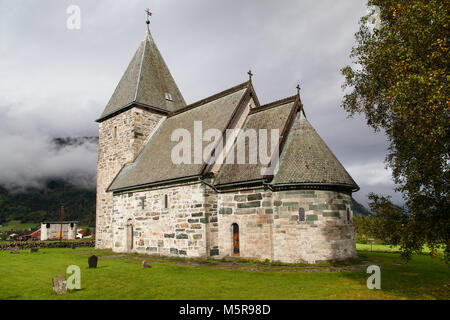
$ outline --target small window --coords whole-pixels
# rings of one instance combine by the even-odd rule
[[[144,197],[142,197],[140,198],[141,202],[141,208],[144,209],[145,209],[145,202],[146,198]]]
[[[169,93],[165,93],[165,99],[169,101],[173,101],[172,95]]]
[[[304,208],[299,208],[299,222],[304,222],[305,220],[305,212]]]
[[[50,228],[50,223],[47,223],[46,226],[46,228]]]
[[[70,228],[72,228],[73,230],[74,224],[75,223],[70,223]]]
[[[164,208],[167,209],[168,207],[168,196],[169,195],[165,194],[164,199]]]
[[[115,140],[117,137],[117,126],[114,127],[113,136]]]
[[[349,222],[350,224],[351,220],[351,216],[349,208],[347,208],[347,222]]]

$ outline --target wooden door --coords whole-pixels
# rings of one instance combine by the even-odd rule
[[[236,256],[238,256],[240,251],[239,248],[239,228],[237,224],[235,222],[232,226],[233,232],[233,254]]]

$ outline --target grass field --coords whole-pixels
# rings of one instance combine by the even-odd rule
[[[31,228],[36,228],[41,224],[37,223],[23,223],[20,221],[13,220],[6,223],[2,224],[2,227],[0,227],[0,231],[8,231],[12,230],[21,231],[29,230]]]
[[[316,265],[291,265],[259,262],[250,260],[220,260],[186,259],[114,254],[108,250],[95,250],[91,248],[77,248],[76,250],[68,249],[40,249],[38,253],[33,253],[23,250],[18,254],[11,254],[7,251],[0,251],[0,299],[444,299],[449,300],[450,282],[450,273],[447,265],[439,259],[433,259],[425,255],[416,255],[408,264],[404,264],[397,253],[358,250],[358,260],[342,263],[324,263]],[[53,293],[51,284],[53,276],[65,274],[66,268],[73,264],[81,267],[81,289],[66,295],[59,296]],[[366,267],[373,264],[381,266],[381,290],[369,290],[366,286],[367,276]],[[100,257],[98,268],[90,270],[87,266],[87,257],[93,253]],[[144,259],[151,264],[152,268],[143,269],[140,262]]]

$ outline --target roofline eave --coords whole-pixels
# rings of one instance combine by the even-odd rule
[[[164,115],[168,115],[170,112],[166,110],[156,107],[135,101],[132,102],[111,113],[104,116],[102,116],[96,120],[94,121],[99,123],[104,121],[119,114],[132,108],[133,107],[141,107],[152,110]]]
[[[320,187],[325,188],[332,188],[334,187],[347,189],[352,192],[356,192],[360,190],[360,188],[358,185],[342,183],[327,183],[315,182],[317,183],[311,182],[294,182],[290,183],[273,183],[269,184],[272,189],[277,189],[293,187],[311,188],[315,188],[319,189]]]
[[[113,189],[109,188],[108,187],[107,192],[111,192],[115,193],[119,192],[132,191],[153,187],[161,186],[175,183],[180,182],[194,181],[203,176],[199,175],[192,175],[192,176],[170,179],[143,184]]]

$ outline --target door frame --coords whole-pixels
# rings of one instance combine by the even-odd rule
[[[232,255],[235,256],[240,256],[240,247],[239,226],[237,223],[233,223],[231,226],[232,232]],[[236,250],[236,241],[237,243],[237,253]]]
[[[132,251],[134,248],[134,226],[132,218],[127,220],[126,229],[126,242],[125,244],[127,253],[128,252],[132,252]]]

